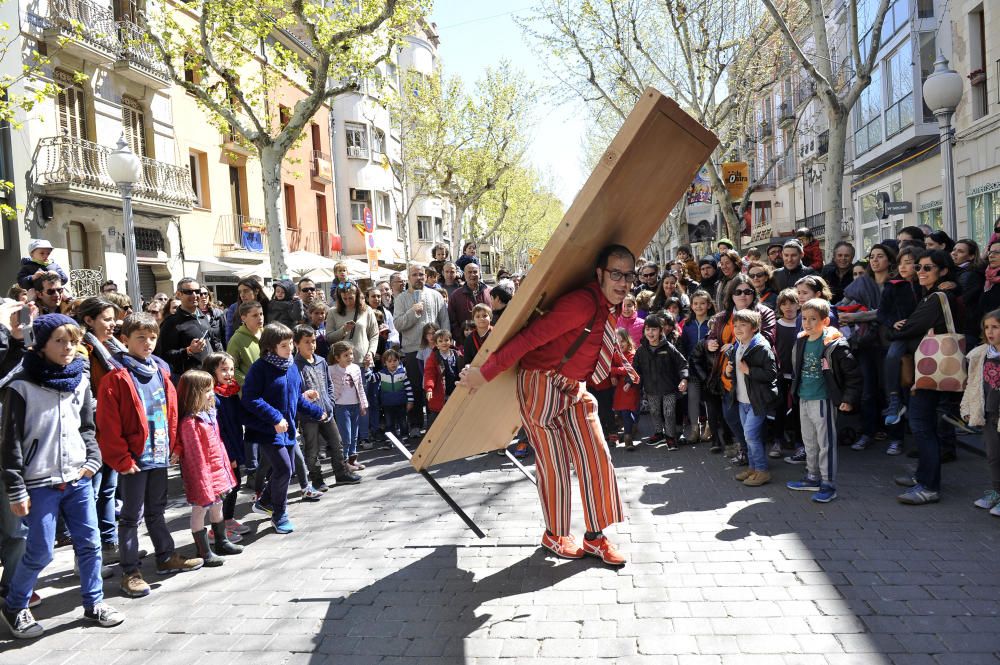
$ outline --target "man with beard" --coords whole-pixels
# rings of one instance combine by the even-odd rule
[[[855,247],[849,241],[840,241],[835,245],[833,261],[822,268],[821,275],[829,286],[833,295],[832,303],[839,303],[843,298],[846,287],[853,281],[853,266],[855,254]]]
[[[719,277],[717,263],[714,257],[710,256],[705,256],[699,262],[699,269],[701,280],[699,284],[699,288],[708,292],[714,302],[718,289]]]
[[[452,336],[456,344],[460,347],[464,344],[466,323],[472,321],[472,311],[476,304],[484,304],[492,308],[492,300],[488,289],[480,280],[480,265],[471,262],[466,265],[464,271],[466,285],[449,294],[448,307],[448,313],[451,324]]]
[[[801,244],[796,240],[787,240],[782,247],[782,268],[774,272],[772,280],[778,293],[787,288],[794,288],[796,282],[803,277],[817,274],[817,272],[802,264],[803,253]]]

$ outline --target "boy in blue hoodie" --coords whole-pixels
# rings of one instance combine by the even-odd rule
[[[853,411],[861,396],[862,382],[858,366],[849,349],[848,343],[839,330],[830,326],[830,305],[825,299],[816,298],[803,303],[801,315],[803,331],[798,337],[792,359],[793,364],[792,395],[799,404],[801,431],[806,453],[807,475],[803,480],[787,482],[788,489],[814,492],[811,498],[814,502],[827,503],[837,498],[835,481],[837,444],[836,415],[838,410],[845,413]]]
[[[408,432],[407,423],[407,412],[412,410],[414,402],[412,387],[405,370],[401,365],[399,353],[393,349],[388,349],[382,355],[382,369],[378,374],[380,401],[386,420],[385,433],[391,432],[402,441],[406,438]]]
[[[322,338],[313,327],[305,325],[295,327],[293,340],[296,347],[295,364],[302,378],[303,391],[315,390],[319,397],[316,403],[329,415],[326,420],[318,422],[304,417],[300,419],[300,424],[305,462],[312,488],[321,493],[328,491],[321,470],[319,459],[320,444],[324,442],[329,454],[337,485],[358,484],[361,480],[360,476],[345,466],[341,438],[334,419],[333,388],[329,378],[327,361],[317,352],[318,341]]]

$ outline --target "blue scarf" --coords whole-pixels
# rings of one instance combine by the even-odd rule
[[[23,357],[23,366],[29,377],[43,387],[60,392],[72,392],[76,390],[82,380],[85,363],[83,358],[78,355],[66,366],[58,365],[49,361],[38,353],[28,352]]]
[[[158,372],[158,367],[151,357],[144,361],[128,353],[123,353],[118,357],[129,371],[147,379],[152,377]]]
[[[283,358],[272,352],[267,352],[261,356],[263,360],[280,370],[287,373],[292,361],[291,358]]]

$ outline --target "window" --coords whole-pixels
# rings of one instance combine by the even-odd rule
[[[327,211],[326,196],[321,194],[316,194],[316,215],[318,226],[320,233],[324,234],[328,233],[328,220]]]
[[[292,115],[292,111],[287,107],[283,105],[279,105],[279,122],[282,127],[286,126],[290,122]]]
[[[934,0],[917,0],[917,14],[918,18],[934,18]]]
[[[283,192],[286,227],[294,229],[298,227],[298,220],[296,208],[295,191],[294,185],[290,184],[283,184]]]
[[[872,70],[871,84],[862,92],[856,107],[855,116],[855,155],[861,155],[882,142],[881,115],[881,99],[882,93],[881,70],[877,68]]]
[[[135,154],[141,156],[148,156],[144,117],[144,113],[138,102],[132,98],[122,96],[122,121],[126,142]]]
[[[310,129],[312,150],[318,152],[322,152],[321,131],[319,125],[316,123],[310,123]]]
[[[196,150],[190,150],[189,155],[189,166],[191,178],[191,185],[195,195],[195,207],[205,209],[210,209],[211,205],[208,176],[207,154]]]
[[[429,216],[417,216],[418,234],[418,240],[421,241],[431,242],[435,239],[432,223],[432,218]]]
[[[919,211],[918,216],[918,224],[923,225],[925,224],[937,230],[943,230],[943,216],[941,207],[937,207],[926,210]]]
[[[973,119],[977,120],[989,114],[989,102],[987,86],[986,53],[986,19],[983,7],[981,4],[976,10],[970,13],[968,17],[969,53],[969,79],[971,83],[971,106]]]
[[[934,62],[937,56],[936,49],[936,41],[934,32],[920,32],[919,36],[921,83],[921,91],[926,80],[934,71]],[[921,92],[922,107],[922,118],[924,123],[934,122],[935,119],[933,114],[927,105],[923,100]]]
[[[136,250],[154,253],[165,251],[165,243],[160,230],[139,227],[135,227],[135,232]]]
[[[233,214],[241,217],[247,214],[249,207],[247,197],[245,166],[229,166],[229,183],[232,211]]]
[[[442,218],[438,217],[434,217],[434,236],[435,240],[444,239],[448,237],[444,229],[443,225]]]
[[[69,270],[84,269],[89,268],[86,231],[82,224],[78,222],[69,222],[67,229],[67,248],[69,260]]]
[[[380,192],[377,196],[377,209],[375,219],[376,224],[381,227],[388,228],[392,228],[392,210],[389,194]]]
[[[369,190],[365,190],[351,189],[351,224],[364,227],[365,210],[369,206],[371,194]]]
[[[880,45],[885,44],[909,19],[909,10],[910,0],[891,0],[887,9],[882,27]],[[880,0],[858,0],[857,7],[858,33],[862,35],[860,41],[862,57],[865,57],[870,47],[871,33],[880,2]]]
[[[72,75],[62,70],[55,70],[55,80],[60,89],[57,95],[58,118],[60,134],[70,139],[80,140],[88,138],[84,91],[82,87],[75,83]]]
[[[385,154],[386,150],[385,133],[381,130],[377,128],[372,128],[372,149],[374,153]]]
[[[189,54],[185,54],[183,59],[184,71],[184,80],[189,83],[197,84],[201,83],[203,76],[203,70],[201,65],[196,63],[195,58]]]
[[[906,40],[895,53],[888,58],[885,64],[887,84],[888,102],[885,117],[885,132],[887,139],[913,124],[913,78],[912,55],[909,40]]]
[[[972,196],[968,196],[968,228],[973,239],[977,241],[984,248],[988,239],[992,233],[994,223],[1000,216],[1000,183],[993,183],[982,187],[972,189]]]
[[[367,128],[364,124],[350,123],[345,123],[346,140],[348,157],[367,159],[369,155],[367,133]]]
[[[771,201],[756,201],[753,203],[752,222],[752,232],[761,229],[767,229],[771,228]]]

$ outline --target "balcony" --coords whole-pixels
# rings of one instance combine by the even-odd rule
[[[170,84],[167,69],[142,26],[126,19],[116,23],[117,32],[120,49],[113,69],[125,78],[154,89],[166,89]]]
[[[118,188],[108,174],[107,158],[112,148],[88,141],[69,137],[48,137],[40,140],[37,146],[29,179],[40,194],[120,208],[121,196]],[[142,177],[133,187],[133,205],[137,211],[172,216],[191,211],[195,199],[188,166],[177,166],[141,156]]]
[[[795,108],[801,107],[815,96],[815,82],[811,79],[800,82],[796,87],[794,95]]]
[[[763,120],[759,125],[759,137],[762,141],[773,137],[773,129],[772,124],[770,120]]]
[[[236,156],[244,158],[256,154],[255,147],[241,134],[237,131],[231,130],[222,133],[222,146],[223,150]]]
[[[306,231],[296,228],[285,227],[287,245],[290,252],[297,251],[305,251],[326,257],[331,257],[342,252],[342,238],[337,234],[320,231]]]
[[[367,147],[354,145],[355,146],[348,146],[347,151],[348,157],[352,158],[363,159],[369,159],[369,151]]]
[[[68,54],[93,63],[107,65],[116,62],[120,49],[114,17],[108,5],[101,5],[89,0],[50,0],[49,7],[48,25],[43,32],[43,37],[49,49],[53,52],[60,50]]]
[[[793,179],[797,176],[797,160],[794,152],[789,152],[784,155],[775,165],[776,176],[777,182],[781,183]]]
[[[795,120],[795,111],[791,103],[792,102],[785,102],[778,108],[779,118],[778,117],[779,127],[786,128],[792,125]]]
[[[807,227],[817,235],[824,233],[826,214],[825,212],[819,212],[797,220],[795,224],[795,228]]]
[[[312,159],[311,176],[313,181],[318,184],[325,185],[329,185],[333,183],[333,169],[332,162],[329,155],[323,152],[314,150],[312,153]]]
[[[262,258],[268,253],[268,240],[266,232],[266,223],[264,219],[255,217],[233,214],[219,215],[214,242],[217,256],[222,257]]]

